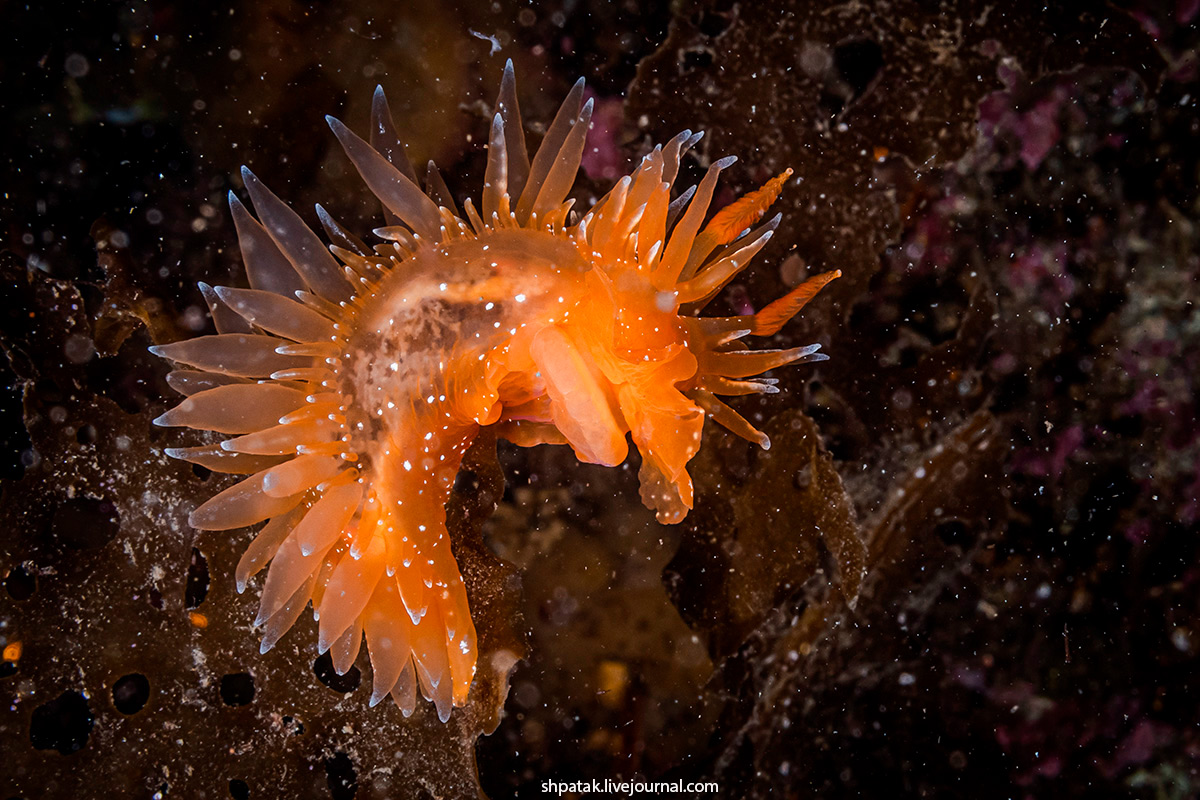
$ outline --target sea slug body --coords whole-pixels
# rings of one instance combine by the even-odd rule
[[[238,591],[268,563],[257,622],[265,627],[263,653],[277,642],[311,602],[319,625],[319,647],[342,673],[351,668],[365,635],[374,672],[372,706],[390,694],[406,716],[415,709],[417,691],[433,702],[442,721],[467,701],[476,666],[477,642],[464,584],[449,544],[444,509],[464,453],[484,425],[520,445],[568,443],[581,461],[616,466],[627,457],[627,433],[642,455],[641,497],[664,524],[680,521],[692,506],[692,485],[686,466],[699,448],[705,415],[764,448],[769,440],[717,396],[776,392],[775,380],[752,377],[781,365],[824,360],[816,345],[786,350],[749,350],[741,337],[772,335],[839,272],[814,277],[752,316],[702,318],[696,313],[764,247],[779,223],[779,215],[754,228],[781,189],[790,170],[704,221],[719,175],[734,159],[715,161],[699,185],[671,199],[682,155],[701,138],[687,130],[653,151],[586,213],[577,215],[568,199],[584,149],[593,103],[583,103],[583,80],[571,90],[531,161],[527,154],[511,63],[505,69],[491,130],[481,206],[466,200],[459,210],[432,163],[423,190],[397,138],[383,91],[376,91],[368,142],[331,117],[330,126],[369,189],[382,202],[387,225],[374,231],[382,243],[369,247],[316,207],[330,247],[247,169],[243,174],[258,220],[231,193],[230,204],[251,289],[201,286],[218,333],[152,349],[180,366],[167,379],[186,399],[154,422],[228,434],[219,444],[167,449],[169,455],[221,472],[249,475],[196,508],[189,523],[202,531],[234,529],[266,521],[235,569]]]

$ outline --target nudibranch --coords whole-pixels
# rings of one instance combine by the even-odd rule
[[[529,159],[510,61],[504,72],[490,134],[481,206],[464,199],[461,212],[432,162],[422,188],[399,140],[382,90],[375,93],[368,141],[332,117],[326,120],[368,188],[382,203],[386,225],[373,231],[381,242],[370,247],[316,206],[330,246],[246,168],[242,173],[257,219],[230,193],[232,214],[250,288],[201,286],[218,333],[152,348],[179,366],[167,380],[185,399],[154,422],[224,434],[223,442],[166,450],[169,455],[220,472],[250,475],[195,508],[188,521],[197,530],[229,530],[265,522],[235,568],[238,592],[269,563],[256,624],[266,627],[261,651],[270,650],[311,602],[319,628],[319,648],[342,674],[354,663],[365,634],[373,671],[372,706],[389,694],[407,717],[414,709],[418,688],[444,720],[467,700],[476,669],[477,641],[465,588],[448,539],[445,508],[464,453],[484,425],[519,445],[566,443],[583,462],[618,466],[627,456],[627,434],[641,453],[641,497],[663,523],[679,522],[693,505],[693,486],[686,467],[699,448],[705,416],[765,448],[769,439],[718,397],[777,392],[774,379],[754,377],[779,366],[826,359],[817,345],[781,350],[750,350],[739,340],[748,335],[771,336],[839,272],[813,277],[753,315],[703,318],[697,312],[751,260],[777,230],[780,215],[757,225],[791,173],[790,169],[704,221],[720,174],[734,159],[714,161],[698,185],[671,199],[682,155],[702,137],[687,130],[652,151],[585,214],[574,213],[569,195],[583,154],[593,105],[577,82]]]

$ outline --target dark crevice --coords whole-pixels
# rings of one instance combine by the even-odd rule
[[[334,691],[343,694],[354,691],[361,684],[361,672],[356,666],[352,666],[344,675],[338,675],[333,665],[330,653],[326,652],[317,658],[313,665],[313,671],[320,682]]]
[[[333,800],[353,800],[357,791],[357,778],[353,763],[345,753],[339,752],[325,760],[325,766],[327,782]]]
[[[112,691],[114,704],[118,711],[126,715],[132,715],[142,710],[149,698],[150,686],[148,679],[144,675],[137,673],[131,673],[120,678],[114,683]]]
[[[28,599],[36,592],[37,586],[36,576],[30,573],[21,564],[12,568],[4,580],[4,588],[12,599],[19,601]]]
[[[36,708],[31,716],[30,739],[33,747],[40,750],[56,750],[65,756],[76,752],[86,746],[94,721],[94,716],[84,695],[78,692],[63,692],[59,697]]]
[[[223,675],[220,681],[220,695],[223,702],[230,706],[241,706],[249,704],[253,700],[255,693],[254,679],[250,673],[242,672]]]
[[[206,598],[210,583],[210,574],[207,559],[197,548],[193,548],[192,556],[187,574],[185,593],[185,608],[192,609],[198,607]]]

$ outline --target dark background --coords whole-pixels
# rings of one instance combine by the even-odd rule
[[[917,3],[460,3],[2,4],[0,8],[0,327],[0,577],[0,797],[312,798],[541,796],[542,780],[647,779],[717,780],[723,796],[1200,797],[1200,641],[1198,356],[1198,3]],[[772,346],[822,342],[832,361],[778,373],[784,393],[737,404],[775,443],[764,453],[712,426],[693,468],[698,505],[682,525],[664,529],[638,503],[636,458],[617,470],[577,465],[565,448],[521,449],[479,441],[449,511],[482,640],[481,674],[499,675],[519,655],[510,683],[481,677],[469,706],[444,725],[424,706],[408,721],[390,704],[366,708],[366,660],[341,679],[318,656],[310,619],[262,657],[252,625],[259,584],[237,596],[231,573],[249,532],[196,534],[185,515],[228,480],[163,457],[180,435],[148,424],[175,401],[148,346],[208,330],[197,282],[244,284],[225,198],[245,163],[312,223],[315,201],[365,236],[377,213],[321,119],[330,112],[363,131],[374,86],[384,86],[415,163],[436,159],[457,197],[479,194],[491,106],[505,59],[513,59],[532,144],[577,76],[585,76],[598,109],[576,195],[585,207],[651,146],[686,128],[708,131],[682,178],[691,182],[715,157],[739,155],[717,199],[723,204],[790,166],[779,234],[713,308],[724,314],[759,308],[813,271],[845,272]]]

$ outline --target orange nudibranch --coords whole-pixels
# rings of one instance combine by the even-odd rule
[[[369,141],[330,117],[328,123],[369,189],[382,202],[386,223],[370,247],[316,207],[330,246],[249,171],[242,171],[257,219],[230,193],[230,204],[251,289],[201,286],[218,333],[151,349],[180,366],[167,379],[186,399],[154,422],[227,434],[219,444],[167,449],[167,454],[217,471],[249,475],[196,508],[189,522],[202,531],[234,529],[266,521],[235,569],[238,589],[269,563],[257,622],[265,627],[263,653],[274,645],[310,603],[319,622],[319,651],[329,651],[339,673],[351,668],[365,635],[374,672],[372,706],[390,694],[407,717],[420,690],[444,720],[467,700],[477,664],[477,640],[464,585],[446,533],[445,506],[465,451],[484,425],[520,445],[568,443],[581,461],[615,466],[626,458],[629,437],[641,453],[641,497],[664,524],[681,521],[694,502],[687,464],[698,450],[705,416],[765,448],[769,440],[718,396],[776,392],[775,380],[754,376],[783,365],[825,360],[817,345],[783,350],[749,350],[741,337],[773,334],[839,272],[817,275],[754,315],[714,318],[695,315],[770,239],[781,217],[757,224],[790,175],[789,170],[704,222],[719,175],[734,159],[715,161],[699,185],[672,199],[681,158],[702,136],[687,130],[651,152],[588,211],[579,215],[568,198],[583,154],[593,102],[583,102],[583,80],[570,91],[532,160],[527,156],[511,61],[506,67],[491,128],[483,194],[478,209],[468,198],[460,211],[432,163],[423,190],[399,143],[383,91],[375,92]]]

